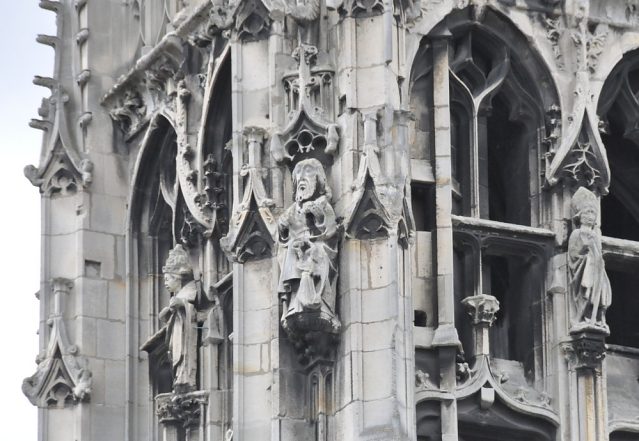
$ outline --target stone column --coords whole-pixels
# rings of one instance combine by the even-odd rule
[[[478,295],[465,298],[462,302],[472,320],[475,344],[474,357],[490,356],[490,351],[489,330],[496,318],[496,314],[499,310],[499,302],[494,296],[485,294]]]
[[[451,150],[449,88],[449,39],[451,35],[447,29],[443,29],[433,37],[433,92],[435,143],[435,175],[436,185],[435,196],[437,209],[436,218],[436,258],[438,323],[432,343],[433,348],[438,348],[440,367],[440,390],[452,393],[456,387],[456,351],[460,343],[454,323],[453,252],[452,223],[451,218],[452,209],[451,173]],[[457,407],[455,399],[441,402],[442,441],[457,441]]]

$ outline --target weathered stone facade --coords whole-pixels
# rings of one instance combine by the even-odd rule
[[[43,211],[39,365],[22,389],[39,411],[39,440],[196,441],[489,440],[639,440],[639,296],[639,30],[639,0],[41,0],[39,5],[57,15],[58,35],[37,37],[55,50],[54,77],[36,77],[34,83],[52,90],[30,125],[44,132],[40,164],[24,168],[26,177],[40,189]]]

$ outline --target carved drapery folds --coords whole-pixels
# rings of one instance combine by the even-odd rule
[[[271,212],[274,202],[268,197],[264,184],[266,170],[262,165],[263,146],[266,133],[263,129],[256,127],[248,127],[244,131],[248,152],[248,162],[242,166],[240,174],[244,179],[244,191],[241,203],[235,208],[230,225],[229,233],[222,241],[223,248],[236,260],[243,263],[249,260],[255,260],[271,256],[274,243],[273,237],[275,233],[276,224]]]
[[[569,289],[571,305],[571,333],[582,332],[586,330],[598,333],[608,334],[609,330],[605,320],[605,313],[611,303],[612,298],[611,287],[605,269],[600,232],[598,227],[599,205],[596,195],[581,186],[573,196],[571,203],[571,215],[573,220],[574,228],[570,236],[568,244]]]
[[[65,299],[73,285],[71,281],[66,279],[53,279],[53,300],[54,310],[47,323],[50,329],[49,334],[49,341],[45,353],[38,356],[38,366],[35,374],[25,379],[22,385],[22,390],[32,404],[42,407],[54,406],[61,407],[88,399],[91,393],[92,375],[89,369],[87,360],[79,355],[79,348],[69,341],[63,317],[63,306]]]
[[[337,246],[339,230],[334,210],[331,204],[331,189],[328,183],[323,165],[315,158],[299,161],[293,171],[294,203],[286,209],[278,221],[280,247],[279,251],[280,273],[278,291],[283,303],[282,326],[298,347],[304,350],[302,362],[314,357],[327,358],[334,336],[339,332],[341,325],[335,313],[337,269]]]
[[[197,363],[197,311],[195,305],[199,295],[196,283],[193,279],[193,271],[190,264],[188,253],[181,245],[177,245],[170,253],[163,270],[166,288],[172,295],[168,306],[160,312],[160,319],[166,322],[166,340],[173,373],[173,384],[175,393],[193,390],[196,385]]]

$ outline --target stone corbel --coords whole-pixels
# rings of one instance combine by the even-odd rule
[[[601,370],[601,366],[606,353],[605,336],[599,333],[591,333],[585,332],[573,336],[571,341],[563,344],[562,348],[570,369],[573,370],[587,369],[593,371]]]
[[[208,403],[208,392],[204,391],[195,391],[181,394],[173,393],[168,393],[160,394],[155,397],[156,405],[156,411],[160,424],[171,429],[178,431],[186,429],[190,436],[187,438],[189,441],[199,439],[193,432],[197,432],[197,428],[203,424],[202,416],[206,415],[206,410]]]
[[[22,385],[22,390],[32,404],[41,407],[55,406],[60,407],[89,399],[91,392],[92,375],[86,359],[80,356],[78,347],[70,343],[63,318],[63,306],[65,298],[72,287],[72,281],[65,279],[55,279],[52,281],[53,287],[53,313],[46,324],[50,327],[49,336],[49,342],[45,353],[38,357],[38,366],[35,374],[25,379]]]
[[[265,258],[272,255],[276,230],[276,222],[270,210],[274,205],[273,200],[268,197],[264,184],[266,170],[262,164],[262,157],[266,131],[258,127],[247,127],[244,131],[248,153],[248,162],[242,166],[240,174],[245,180],[244,191],[241,203],[235,209],[230,223],[229,234],[222,239],[222,245],[226,252],[234,259],[240,262]]]

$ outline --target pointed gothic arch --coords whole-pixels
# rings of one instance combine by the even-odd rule
[[[409,85],[411,110],[415,111],[415,143],[410,150],[414,164],[429,166],[434,172],[417,177],[420,184],[431,184],[452,193],[453,254],[454,324],[464,345],[456,360],[459,388],[465,387],[464,374],[476,379],[484,373],[497,384],[489,365],[510,371],[510,381],[486,408],[481,407],[483,417],[478,417],[480,400],[475,396],[458,396],[460,430],[468,440],[504,439],[554,439],[556,417],[542,402],[547,391],[530,387],[546,375],[544,360],[551,355],[544,347],[543,311],[545,263],[550,252],[552,236],[534,228],[543,224],[542,179],[548,145],[544,141],[553,129],[546,115],[559,104],[558,93],[548,67],[522,32],[500,13],[488,7],[478,16],[472,7],[450,13],[424,38],[415,56]],[[499,311],[487,337],[495,343],[488,353],[480,355],[472,344],[474,326],[464,308],[472,298],[476,300],[481,297],[491,297]],[[438,406],[432,406],[426,398],[417,407],[418,418],[424,407],[423,423],[418,422],[418,439],[428,439],[428,433],[443,420]],[[426,350],[416,360],[416,367],[425,378],[419,386],[429,390],[428,379],[438,375]],[[441,188],[441,168],[447,165],[450,160],[450,190]],[[533,398],[529,404],[515,405],[518,386]],[[542,435],[536,428],[537,416],[550,420]],[[437,300],[426,298],[426,311],[437,311]],[[435,248],[434,244],[422,244],[417,236],[417,247]],[[531,324],[524,329],[516,325],[519,319]],[[488,424],[478,427],[478,418],[488,418]],[[480,357],[486,357],[484,369]]]

